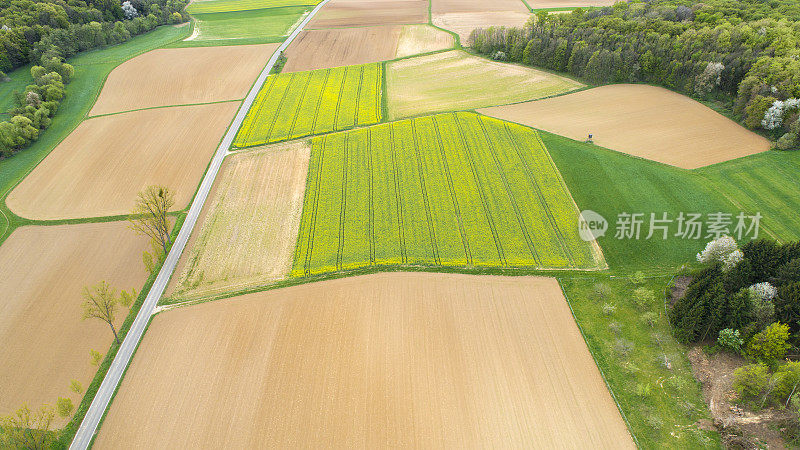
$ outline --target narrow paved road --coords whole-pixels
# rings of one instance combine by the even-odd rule
[[[191,234],[221,165],[248,111],[282,51],[291,43],[313,17],[329,0],[322,0],[305,18],[289,36],[272,56],[249,92],[218,148],[209,168],[191,205],[182,227],[139,312],[118,351],[77,432],[69,449],[86,450],[94,435],[98,425],[144,332],[146,326],[154,311],[156,306],[164,291]]]

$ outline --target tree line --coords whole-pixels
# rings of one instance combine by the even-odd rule
[[[160,25],[185,21],[183,10],[187,0],[127,0],[122,3],[112,0],[69,1],[59,0],[0,0],[0,83],[7,78],[5,73],[30,63],[34,64],[30,71],[35,83],[14,94],[14,107],[10,112],[10,119],[0,123],[0,158],[8,157],[33,143],[49,125],[65,93],[65,87],[74,75],[74,68],[65,62],[67,58],[85,50],[121,43],[136,35],[149,31]]]
[[[733,112],[747,128],[768,130],[777,140],[778,149],[800,148],[800,123],[798,117],[800,90],[800,3],[793,0],[709,0],[702,2],[679,0],[633,1],[595,9],[577,9],[568,14],[538,13],[522,28],[493,27],[473,30],[468,42],[477,52],[501,60],[506,60],[568,73],[597,84],[629,82],[645,82],[659,85],[703,99],[732,100]]]

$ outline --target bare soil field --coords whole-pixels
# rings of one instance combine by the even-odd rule
[[[432,14],[459,12],[476,12],[499,11],[515,11],[528,13],[528,9],[521,0],[496,0],[489,2],[482,0],[432,0],[431,5],[431,10]]]
[[[531,126],[582,141],[591,133],[595,144],[617,151],[687,169],[697,168],[769,150],[768,140],[744,128],[738,124],[690,98],[663,88],[644,85],[609,85],[549,99],[479,110],[483,114]]]
[[[308,28],[323,28],[380,25],[426,23],[428,22],[428,2],[424,0],[399,0],[395,1],[387,0],[333,0],[322,9],[309,24]]]
[[[8,414],[27,402],[33,410],[44,404],[54,405],[58,397],[70,397],[77,406],[80,396],[69,391],[70,380],[77,379],[86,389],[97,369],[90,364],[90,348],[105,353],[114,338],[108,326],[99,320],[82,320],[82,289],[104,280],[117,289],[141,289],[146,277],[141,254],[149,248],[145,239],[135,235],[124,222],[50,226],[27,226],[16,229],[0,248],[0,292],[4,293],[0,307],[0,408],[0,415]],[[127,310],[123,308],[117,316],[117,326],[124,321]],[[61,427],[65,422],[58,418],[55,426]]]
[[[171,282],[170,293],[185,298],[266,283],[285,278],[291,269],[299,227],[307,176],[310,151],[307,141],[293,141],[231,155],[225,162],[210,199]]]
[[[160,184],[168,186],[175,194],[175,209],[182,209],[188,204],[222,136],[239,106],[238,101],[214,104],[165,108],[138,111],[95,118],[84,121],[41,162],[9,195],[6,201],[9,208],[21,216],[33,219],[76,218],[127,214],[133,206],[137,193],[147,185]]]
[[[396,52],[395,57],[401,57],[410,56],[416,54],[451,48],[455,45],[454,38],[448,33],[428,25],[423,25],[413,24],[404,26],[401,33]]]
[[[242,99],[245,95],[279,44],[160,49],[148,52],[124,62],[110,73],[90,115],[98,115],[144,108]]]
[[[303,31],[300,35],[286,50],[287,61],[282,72],[293,72],[376,62],[394,58],[403,27],[399,25],[378,26],[316,30]]]
[[[469,36],[472,31],[477,28],[487,28],[491,26],[520,27],[524,25],[532,15],[528,12],[512,11],[486,11],[482,12],[463,12],[441,13],[433,14],[432,19],[433,24],[440,27],[454,32],[458,34],[462,45],[469,46]]]
[[[581,83],[568,78],[546,72],[517,65],[496,62],[470,55],[462,51],[451,51],[391,62],[387,65],[388,105],[390,120],[419,114],[475,108],[540,98],[563,93],[582,87]]]
[[[527,0],[530,7],[534,9],[549,8],[583,7],[589,7],[593,6],[597,7],[604,6],[611,6],[619,0]]]
[[[96,448],[222,448],[313,448],[448,447],[633,448],[633,442],[572,317],[556,280],[533,277],[502,277],[414,273],[390,273],[340,279],[263,292],[164,312],[155,317],[128,371],[96,441]]]

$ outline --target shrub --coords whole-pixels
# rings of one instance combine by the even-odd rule
[[[639,287],[633,291],[633,301],[636,306],[641,309],[644,309],[652,304],[655,300],[655,296],[652,290],[643,287]]]
[[[653,312],[646,312],[641,316],[643,321],[649,326],[652,327],[657,323],[659,315]]]
[[[737,354],[741,354],[744,344],[744,340],[740,336],[740,331],[727,328],[720,331],[718,337],[717,342],[720,347],[726,350],[731,351]]]
[[[616,306],[612,304],[608,303],[604,303],[601,308],[604,315],[612,315],[616,310]]]
[[[641,271],[636,271],[630,278],[630,280],[633,284],[638,285],[642,284],[645,280],[645,276],[643,272]]]
[[[708,242],[704,250],[696,255],[697,260],[702,263],[708,263],[716,261],[723,262],[727,256],[739,249],[738,246],[733,238],[729,236],[723,236],[715,240]]]
[[[787,352],[790,346],[787,342],[789,338],[789,326],[777,322],[770,325],[760,332],[754,335],[748,342],[746,352],[747,356],[757,361],[768,364],[773,365],[779,360],[785,358]]]
[[[743,366],[734,371],[734,378],[732,386],[739,396],[740,400],[747,402],[752,401],[761,397],[767,386],[770,378],[769,369],[765,364],[758,363]]]

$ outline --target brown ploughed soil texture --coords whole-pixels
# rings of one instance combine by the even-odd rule
[[[150,249],[146,239],[129,230],[126,222],[47,226],[25,226],[15,230],[0,248],[0,290],[3,294],[0,311],[0,415],[10,414],[26,403],[36,412],[43,403],[54,406],[58,397],[70,397],[76,406],[82,398],[69,390],[71,380],[78,380],[85,390],[98,369],[90,363],[90,349],[105,353],[114,339],[108,324],[96,319],[82,320],[83,286],[93,286],[104,280],[117,290],[141,289],[147,276],[142,261],[142,252]],[[129,310],[121,307],[116,313],[116,326],[120,327]],[[66,422],[58,417],[53,425],[60,427]]]
[[[500,0],[489,2],[482,0],[432,0],[431,9],[433,24],[440,27],[457,33],[460,37],[462,45],[468,45],[468,38],[471,31],[476,28],[487,28],[491,26],[519,27],[525,24],[531,14],[525,4],[520,0]]]
[[[333,0],[322,8],[308,24],[307,29],[377,25],[428,23],[428,2],[424,0]]]
[[[451,448],[492,447],[585,448],[633,448],[633,442],[576,325],[555,278],[505,277],[418,273],[388,273],[346,278],[262,292],[163,312],[154,319],[124,379],[96,440],[96,448],[381,448],[386,447]]]
[[[194,297],[263,284],[285,278],[291,269],[302,211],[310,153],[308,141],[292,141],[243,152],[228,156],[216,181],[215,186],[172,279],[168,292],[184,298]]]
[[[316,30],[303,31],[293,43],[286,49],[287,62],[282,71],[287,72],[292,72],[376,62],[394,58],[403,27],[399,25],[390,25],[386,26],[378,26]]]
[[[110,73],[96,102],[89,115],[98,115],[144,108],[243,99],[279,44],[252,45],[164,49],[153,50],[124,62]]]
[[[128,214],[132,208],[138,192],[149,185],[165,185],[175,193],[175,209],[182,209],[188,205],[217,146],[238,107],[238,101],[212,104],[153,109],[93,118],[83,122],[42,161],[7,197],[7,206],[18,215],[33,219],[77,218]]]
[[[564,8],[568,7],[611,6],[619,0],[527,0],[530,7],[534,9],[547,8]]]
[[[591,132],[594,144],[617,151],[687,169],[693,169],[769,150],[769,141],[690,98],[660,87],[621,84],[605,86],[548,99],[504,106],[481,109],[480,113],[538,128],[581,141],[586,140]]]

